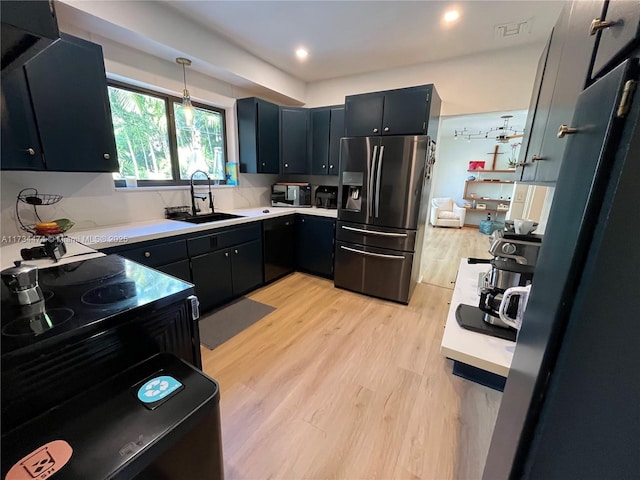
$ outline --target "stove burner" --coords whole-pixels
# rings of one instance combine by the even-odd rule
[[[20,317],[7,325],[2,329],[2,334],[8,336],[37,336],[53,329],[70,320],[74,314],[73,310],[66,308],[54,308],[38,314],[31,316]]]
[[[41,276],[40,283],[46,285],[53,287],[75,286],[89,283],[100,280],[106,280],[114,277],[120,275],[125,272],[125,267],[123,262],[115,262],[109,257],[100,257],[90,261],[86,261],[79,263],[74,263],[63,265],[55,269],[49,269]]]
[[[82,302],[89,305],[108,305],[124,301],[137,296],[136,285],[134,281],[126,281],[97,287],[89,291],[82,296]]]

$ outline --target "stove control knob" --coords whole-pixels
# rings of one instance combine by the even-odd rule
[[[501,246],[502,253],[511,255],[515,253],[517,249],[516,245],[515,245],[511,243],[506,243]]]

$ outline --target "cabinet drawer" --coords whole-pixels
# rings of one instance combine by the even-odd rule
[[[122,251],[117,253],[122,256],[148,266],[153,267],[170,264],[187,258],[187,250],[185,240],[179,240],[153,245],[149,245],[134,249]]]
[[[606,23],[602,25],[600,36],[593,67],[594,78],[606,72],[608,64],[618,64],[619,56],[625,54],[631,48],[637,47],[640,40],[640,4],[636,1],[619,1],[609,1],[605,18],[600,18],[600,22],[614,22],[609,27],[605,27]],[[590,31],[596,34],[598,19],[596,17]]]
[[[187,240],[188,252],[191,257],[207,253],[239,244],[261,239],[261,229],[260,222],[255,222],[250,224],[232,228],[216,230],[208,234]]]

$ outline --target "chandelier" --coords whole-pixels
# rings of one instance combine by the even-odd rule
[[[465,128],[461,130],[454,130],[454,140],[460,138],[465,139],[468,141],[479,139],[485,140],[495,136],[496,143],[508,143],[511,139],[523,137],[523,131],[515,129],[509,125],[509,120],[514,117],[511,115],[502,115],[503,123],[501,126],[491,128],[485,131],[471,131]]]

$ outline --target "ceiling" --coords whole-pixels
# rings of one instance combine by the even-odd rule
[[[546,41],[562,7],[563,1],[467,1],[463,2],[431,1],[172,1],[164,0],[164,4],[180,15],[224,36],[231,42],[278,68],[302,80],[309,82],[428,62]],[[504,38],[496,38],[494,32],[497,25],[528,21],[528,25],[521,34]],[[460,11],[460,19],[446,26],[442,20],[444,12],[455,7]],[[301,46],[309,50],[309,56],[303,63],[295,58],[294,51]]]

